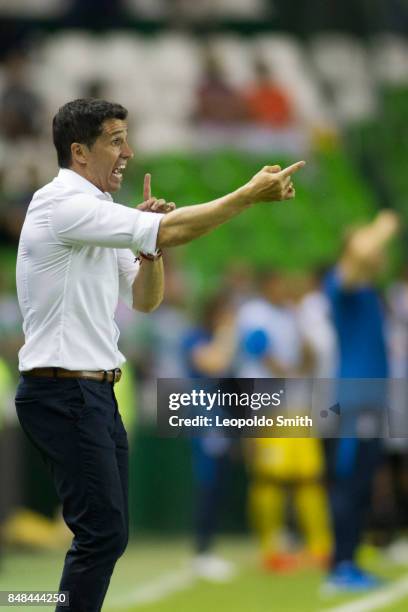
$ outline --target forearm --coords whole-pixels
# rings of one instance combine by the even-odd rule
[[[208,343],[197,347],[193,355],[193,363],[201,372],[209,376],[213,376],[225,371],[231,366],[236,349],[236,338],[234,329],[229,327],[223,327],[218,329],[212,341]]]
[[[347,288],[352,288],[366,282],[371,282],[376,274],[377,266],[371,264],[371,261],[374,261],[374,257],[368,257],[367,255],[361,256],[354,254],[350,255],[346,254],[339,260],[338,269],[342,285]]]
[[[146,259],[142,259],[139,271],[133,283],[132,289],[133,295],[133,309],[143,312],[150,312],[154,310],[159,306],[163,299],[164,293],[164,273],[163,258],[161,258],[151,261]]]
[[[242,212],[256,202],[273,202],[295,198],[295,192],[291,179],[291,175],[303,167],[305,162],[299,161],[283,170],[278,166],[266,166],[250,179],[250,181],[235,191],[227,195],[208,203],[196,205],[175,210],[164,217],[161,222],[158,237],[158,247],[174,246],[187,243],[221,225]]]
[[[382,251],[387,244],[394,235],[396,230],[388,225],[383,223],[376,219],[372,224],[362,229],[360,233],[357,234],[354,246],[355,256],[364,259],[369,259],[374,256],[380,251]]]
[[[231,219],[250,207],[251,202],[244,187],[234,192],[210,202],[206,203],[179,208],[166,215],[162,220],[160,225],[157,244],[161,247],[175,246],[187,243],[198,237],[203,235],[220,225]]]
[[[398,230],[399,224],[397,215],[390,211],[381,211],[373,222],[357,231],[351,238],[345,251],[339,263],[339,269],[343,282],[347,286],[353,286],[361,282],[371,281],[378,272],[378,264],[382,260],[384,250],[388,243],[394,236]]]

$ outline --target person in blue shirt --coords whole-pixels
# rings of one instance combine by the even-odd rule
[[[195,516],[194,525],[194,539],[195,557],[193,561],[193,570],[199,577],[216,582],[228,581],[235,573],[234,566],[229,562],[214,555],[212,551],[227,480],[229,457],[233,440],[214,428],[200,436],[192,438],[192,454]],[[185,337],[183,343],[184,358],[187,375],[191,378],[200,379],[200,385],[205,387],[208,383],[204,379],[232,378],[233,361],[236,349],[235,332],[235,314],[229,298],[223,293],[217,293],[204,302],[199,323]]]
[[[335,548],[330,571],[326,584],[327,590],[361,591],[379,586],[381,580],[359,568],[355,562],[355,553],[360,542],[374,477],[382,457],[381,441],[379,437],[386,390],[385,381],[389,373],[384,328],[384,314],[380,296],[373,283],[385,264],[385,247],[397,231],[399,222],[396,214],[390,211],[381,211],[372,223],[351,232],[346,239],[343,251],[336,266],[326,277],[324,287],[331,306],[332,318],[338,341],[338,393],[341,415],[341,430],[338,438],[327,442],[330,483],[330,493],[335,541]]]

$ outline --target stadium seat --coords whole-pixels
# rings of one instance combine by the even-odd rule
[[[322,93],[319,81],[316,74],[313,70],[305,50],[296,39],[288,35],[282,34],[258,36],[255,41],[257,53],[269,68],[271,77],[283,85],[292,98],[298,116],[308,123],[326,125],[333,123],[329,108]]]
[[[56,42],[54,38],[45,40],[43,44],[36,47],[30,58],[30,85],[44,101],[46,114],[45,121],[52,118],[58,108],[69,100],[78,97],[81,93],[81,89],[80,80],[76,79],[72,72],[68,69],[65,71],[58,62],[54,62],[52,58],[52,49]]]
[[[99,40],[99,55],[98,60],[99,64],[98,73],[102,72],[105,85],[106,97],[119,102],[126,106],[131,113],[137,113],[139,109],[151,103],[152,80],[150,66],[150,40],[136,35],[113,32],[113,33],[103,36]]]
[[[147,63],[147,56],[149,45],[149,39],[132,34],[127,34],[115,31],[100,37],[97,41],[97,46],[98,56],[96,59],[96,66],[99,73],[106,78],[115,82],[122,82],[134,77],[141,79],[148,68]]]
[[[190,127],[184,121],[178,122],[175,121],[171,122],[157,119],[149,122],[136,122],[131,133],[130,140],[135,146],[137,151],[141,151],[146,154],[152,154],[165,151],[189,151],[192,146],[193,135]]]
[[[22,18],[45,18],[56,17],[62,14],[66,8],[60,0],[22,0],[11,2],[7,0],[0,1],[0,14],[4,16]]]
[[[367,77],[369,67],[367,53],[363,46],[358,40],[344,34],[328,33],[323,33],[314,37],[310,45],[311,54],[315,65],[324,80],[329,83],[348,83],[351,81],[355,83]]]
[[[232,19],[259,20],[267,14],[269,6],[268,0],[212,0],[212,10],[214,16]]]
[[[372,69],[376,79],[379,83],[389,85],[406,85],[408,82],[408,43],[403,37],[389,33],[383,33],[372,39]]]
[[[355,88],[351,87],[347,88],[342,87],[335,90],[336,109],[336,113],[338,120],[347,123],[365,121],[375,116],[377,108],[377,99],[373,91],[369,88]]]
[[[310,45],[311,56],[315,66],[323,81],[330,92],[333,99],[333,108],[335,115],[340,122],[346,123],[368,119],[373,116],[377,103],[373,80],[371,75],[368,52],[358,40],[342,34],[328,33],[315,36]]]
[[[48,38],[44,46],[43,51],[44,60],[49,68],[54,69],[58,72],[60,81],[64,78],[79,81],[91,78],[95,78],[96,68],[98,65],[98,42],[96,37],[84,31],[70,31],[60,32]]]
[[[269,8],[269,4],[268,0],[201,0],[198,2],[191,2],[191,0],[177,0],[171,3],[164,0],[125,0],[126,7],[131,15],[139,18],[156,19],[161,19],[176,15],[183,19],[190,21],[196,21],[218,19],[259,20],[267,14]]]
[[[152,39],[150,46],[151,73],[153,78],[163,83],[169,84],[171,82],[183,85],[195,86],[200,78],[201,70],[199,47],[198,42],[189,36],[178,34],[162,34]]]
[[[277,73],[289,70],[298,74],[300,65],[304,56],[304,51],[299,42],[292,36],[285,34],[270,34],[266,35],[259,35],[256,39],[256,46],[261,56]]]
[[[230,35],[220,35],[212,38],[209,42],[210,49],[215,55],[219,62],[225,78],[232,85],[239,87],[248,85],[253,80],[253,49],[251,44],[241,37]]]

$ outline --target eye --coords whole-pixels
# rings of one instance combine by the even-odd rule
[[[116,138],[112,140],[112,144],[116,146],[117,145],[121,145],[122,143],[122,139],[120,138]]]

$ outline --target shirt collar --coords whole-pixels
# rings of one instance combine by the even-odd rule
[[[67,185],[77,188],[80,192],[90,193],[96,197],[100,199],[108,200],[113,201],[111,194],[107,192],[103,192],[92,183],[73,170],[66,168],[60,168],[58,175],[58,179],[63,181]]]

